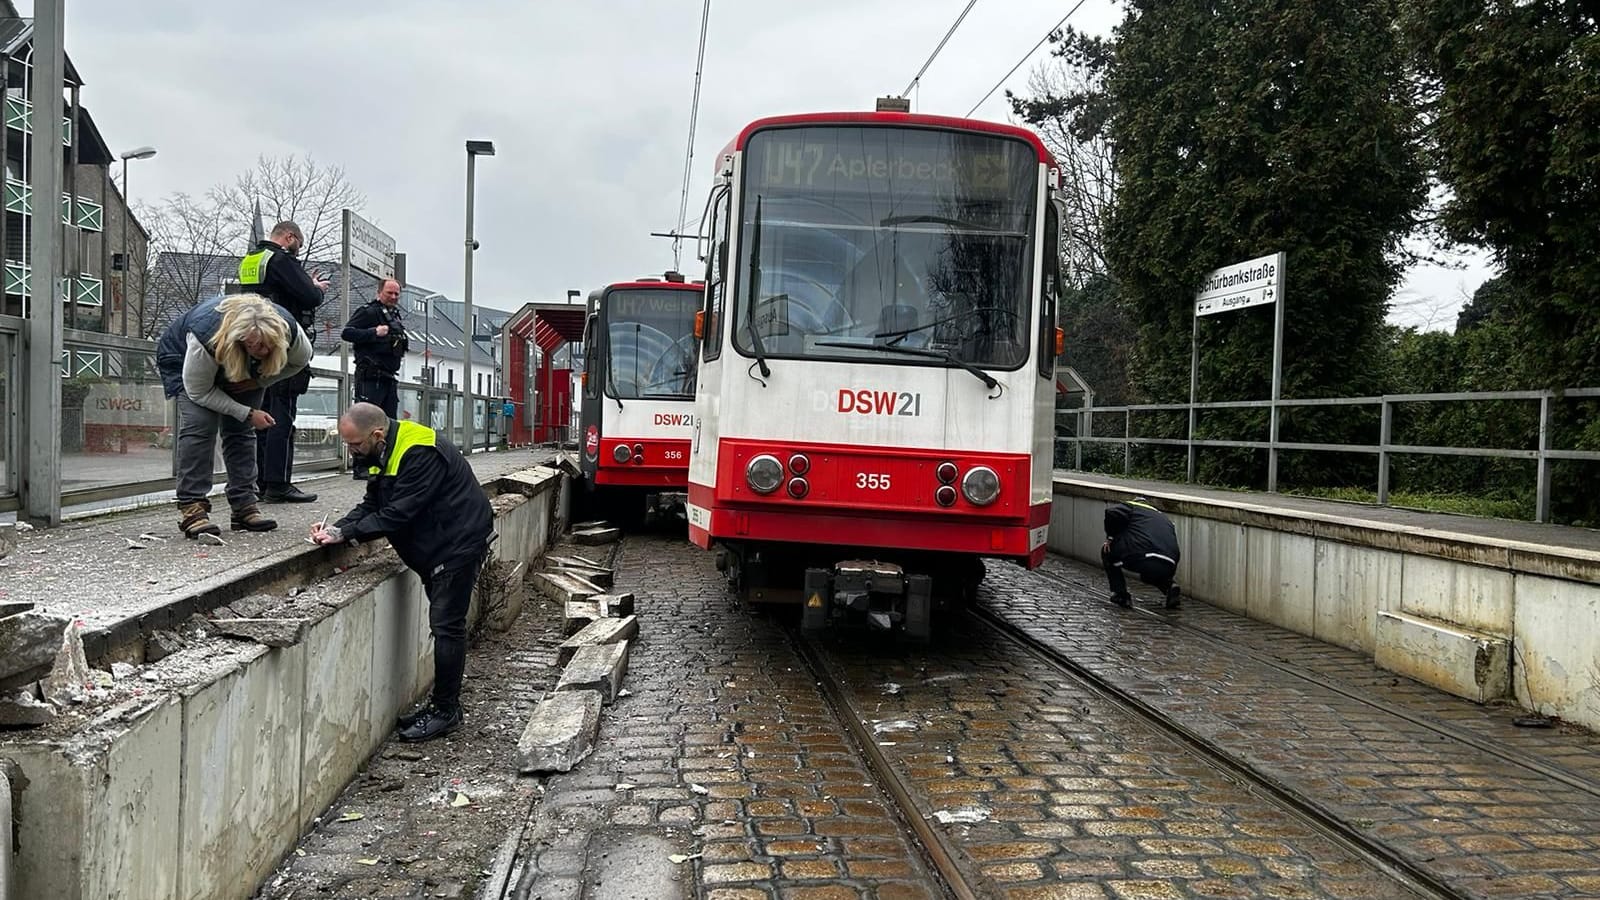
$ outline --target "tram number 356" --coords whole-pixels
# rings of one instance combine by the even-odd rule
[[[668,450],[664,452],[664,458],[669,461],[681,461],[685,458],[683,452],[678,450]]]
[[[888,473],[879,474],[875,473],[858,473],[856,475],[856,486],[861,489],[889,491],[891,479]]]

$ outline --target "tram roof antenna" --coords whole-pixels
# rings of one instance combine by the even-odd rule
[[[965,7],[925,62],[921,68],[911,80],[901,95],[909,96],[913,89],[917,87],[921,79],[950,39],[976,4],[977,0],[969,0]]]
[[[689,126],[680,207],[675,231],[682,232],[685,223],[694,149],[694,144],[700,95],[711,0],[705,0],[703,8]],[[682,235],[673,239],[674,270],[680,270]]]
[[[974,112],[998,90],[1050,37],[1056,33],[1083,4],[1086,0],[1079,0],[1076,4],[1028,51],[1017,62],[994,86],[989,89],[972,108],[968,110],[964,117],[970,118]]]

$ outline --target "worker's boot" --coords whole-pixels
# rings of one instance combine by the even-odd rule
[[[203,534],[220,536],[222,529],[209,519],[211,505],[209,499],[179,501],[180,523],[180,530],[188,539],[196,539]]]
[[[1165,609],[1178,609],[1181,605],[1181,590],[1179,586],[1174,583],[1165,591]]]
[[[277,528],[277,522],[262,515],[255,503],[234,510],[232,515],[231,530],[238,531],[265,532]]]
[[[403,742],[422,742],[441,737],[459,728],[463,721],[463,715],[459,705],[449,709],[430,704],[425,715],[412,721],[410,725],[401,728],[398,734],[399,740]]]

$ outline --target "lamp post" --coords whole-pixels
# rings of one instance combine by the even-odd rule
[[[485,140],[467,140],[465,146],[467,157],[466,193],[464,290],[462,327],[468,338],[463,354],[463,383],[462,387],[463,405],[464,451],[470,454],[474,441],[474,431],[472,391],[472,355],[474,344],[472,338],[475,334],[472,309],[473,257],[478,245],[473,236],[474,214],[475,161],[478,156],[494,156],[495,150],[492,142]]]
[[[127,312],[130,300],[128,289],[128,277],[131,270],[131,259],[128,252],[127,236],[128,220],[131,216],[131,198],[128,185],[128,161],[149,159],[157,155],[157,149],[149,146],[143,146],[121,153],[119,157],[122,163],[122,200],[124,208],[121,218],[122,285],[121,334],[127,337]],[[144,281],[141,275],[141,288],[139,325],[142,333],[144,310]]]

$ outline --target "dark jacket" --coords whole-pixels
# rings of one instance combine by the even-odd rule
[[[473,562],[484,553],[494,527],[490,501],[464,457],[450,442],[419,423],[390,421],[384,453],[376,459],[358,460],[356,464],[369,466],[366,494],[361,503],[335,524],[346,540],[368,540],[386,536],[404,563],[425,577]]]
[[[267,257],[260,268],[260,282],[240,285],[245,291],[259,293],[290,312],[306,331],[312,342],[316,340],[316,311],[323,301],[325,292],[315,284],[298,259],[287,254],[274,241],[262,240],[253,253],[268,252]]]
[[[222,316],[219,306],[227,297],[218,296],[199,304],[174,320],[158,340],[156,348],[156,361],[166,397],[175,397],[184,392],[183,367],[188,348],[188,337],[192,334],[203,344],[209,347],[220,325]],[[292,339],[299,340],[299,333],[288,311],[279,306],[277,311],[284,319]],[[221,383],[220,371],[217,379]]]
[[[1179,545],[1174,525],[1164,514],[1139,499],[1128,503],[1108,507],[1105,514],[1105,531],[1110,545],[1110,556],[1114,563],[1153,556],[1164,557],[1176,566],[1180,559]]]
[[[399,309],[374,300],[355,311],[341,333],[342,339],[353,345],[358,376],[373,374],[362,370],[371,370],[391,376],[399,372],[403,358],[408,348],[408,339]],[[388,325],[388,334],[380,337],[375,330],[381,325]]]

